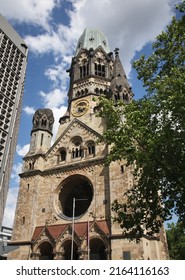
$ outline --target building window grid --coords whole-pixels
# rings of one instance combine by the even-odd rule
[[[105,77],[105,65],[100,63],[95,63],[95,75],[98,76]]]
[[[3,68],[5,66],[5,69],[1,69],[0,76],[1,77],[3,78],[3,73],[1,72],[5,72],[4,80],[4,82],[2,78],[2,80],[0,80],[1,91],[4,92],[6,91],[6,95],[11,98],[10,99],[10,100],[14,100],[15,99],[16,91],[17,90],[19,77],[18,77],[13,73],[11,73],[11,76],[5,71],[9,69],[2,63]]]
[[[1,128],[0,135],[0,161],[3,154],[4,146],[7,136],[7,130],[9,126],[13,104],[15,103],[16,93],[17,88],[20,77],[19,78],[20,73],[23,63],[24,56],[4,33],[1,29],[0,32],[0,39],[1,43],[0,52],[0,90],[0,103],[2,109],[0,112],[0,124]]]

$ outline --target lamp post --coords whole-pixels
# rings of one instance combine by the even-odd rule
[[[73,242],[74,244],[74,227],[75,213],[75,207],[76,201],[84,201],[89,199],[75,199],[75,197],[73,197],[73,205],[72,220],[72,236],[71,251],[71,260],[73,260],[73,256],[74,246]]]
[[[75,209],[75,198],[73,198],[73,206],[72,221],[72,236],[71,251],[71,260],[73,260],[73,252],[74,244],[73,246],[74,238],[74,223]]]
[[[89,213],[88,215],[88,221],[87,234],[87,240],[88,254],[88,261],[90,258],[90,245],[89,232]]]

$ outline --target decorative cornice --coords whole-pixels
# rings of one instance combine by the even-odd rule
[[[45,153],[41,153],[33,154],[28,153],[26,156],[24,156],[23,160],[25,160],[34,159],[32,158],[36,159],[40,157],[45,158]]]
[[[37,176],[38,175],[43,176],[56,174],[61,173],[63,173],[74,170],[82,170],[82,169],[96,165],[101,165],[105,163],[105,157],[100,157],[102,158],[97,158],[84,161],[76,162],[61,166],[56,166],[52,168],[46,169],[42,171],[40,170],[31,170],[24,172],[18,175],[22,178]]]
[[[38,175],[42,176],[43,172],[40,170],[30,170],[19,174],[20,178],[31,177]]]

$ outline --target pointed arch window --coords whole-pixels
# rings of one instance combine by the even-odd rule
[[[42,118],[41,123],[41,125],[46,127],[47,125],[47,119],[46,118]]]
[[[104,65],[100,63],[95,63],[95,75],[98,76],[105,77],[105,65]]]
[[[82,63],[84,64],[80,66],[80,78],[81,78],[85,77],[89,75],[89,63],[86,61]]]

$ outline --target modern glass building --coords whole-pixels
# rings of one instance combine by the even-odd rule
[[[0,13],[0,229],[2,223],[3,215],[6,202],[10,176],[13,163],[13,159],[15,151],[19,127],[23,93],[26,69],[28,52],[28,48],[24,41],[2,15]]]

